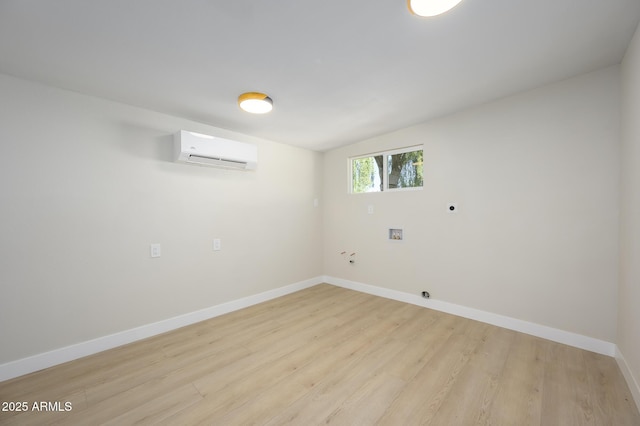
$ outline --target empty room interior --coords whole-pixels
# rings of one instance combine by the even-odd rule
[[[640,0],[585,2],[574,0],[332,0],[321,2],[237,0],[161,1],[0,0],[0,424],[122,424],[557,425],[640,425]]]

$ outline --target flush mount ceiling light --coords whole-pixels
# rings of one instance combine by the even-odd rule
[[[238,97],[238,104],[241,109],[247,112],[257,114],[262,114],[267,113],[271,111],[273,107],[273,102],[271,98],[265,94],[257,92],[248,92],[244,93]]]
[[[424,17],[430,17],[439,15],[444,13],[456,6],[462,0],[407,0],[409,10],[416,15]]]

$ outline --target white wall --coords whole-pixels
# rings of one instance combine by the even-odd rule
[[[640,26],[629,47],[622,65],[622,125],[621,222],[621,247],[619,309],[619,324],[617,344],[626,361],[626,365],[634,379],[629,380],[638,406],[640,407],[640,240]]]
[[[619,67],[611,67],[527,92],[326,153],[325,158],[325,231],[324,272],[331,276],[418,295],[422,289],[430,291],[433,298],[468,307],[516,318],[615,343],[617,320],[620,108]],[[348,195],[347,161],[349,156],[424,143],[425,165],[425,188],[421,191]],[[400,244],[385,240],[389,227],[404,227],[406,241]],[[339,254],[343,251],[356,252],[356,263],[352,266]],[[444,209],[447,202],[458,202],[459,212],[453,216]],[[374,214],[368,215],[367,206],[374,206]]]
[[[322,211],[313,207],[313,199],[322,194],[322,154],[247,137],[189,121],[0,75],[0,290],[0,364],[129,329],[308,279],[322,274]],[[172,134],[180,128],[253,142],[259,146],[259,165],[255,173],[189,166],[172,162]],[[162,258],[150,259],[149,243],[162,243]],[[223,251],[212,252],[213,238],[221,238]]]

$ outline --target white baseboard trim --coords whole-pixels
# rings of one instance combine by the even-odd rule
[[[616,353],[615,357],[619,367],[626,381],[631,392],[637,408],[640,410],[640,385],[634,376],[625,359],[622,353],[618,347],[616,347]]]
[[[425,299],[420,296],[334,277],[324,275],[324,282],[341,287],[428,308],[471,319],[553,341],[586,350],[613,357],[616,353],[616,344],[586,336],[505,316],[433,299]]]
[[[0,382],[7,380],[90,355],[183,327],[257,304],[301,290],[314,286],[323,282],[323,277],[317,277],[264,292],[175,317],[98,338],[3,364],[0,365]]]
[[[222,315],[317,285],[324,282],[329,284],[432,309],[506,328],[609,356],[615,356],[637,404],[640,408],[640,388],[615,344],[597,339],[513,318],[433,299],[424,299],[420,296],[329,276],[321,276],[193,312],[121,332],[46,352],[0,365],[0,382],[130,343]]]

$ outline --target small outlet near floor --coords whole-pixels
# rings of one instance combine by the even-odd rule
[[[219,239],[214,239],[213,242],[213,250],[216,251],[220,251],[221,249],[221,240]]]
[[[424,298],[428,298],[426,299],[430,298],[430,293],[427,291],[422,291],[422,297]]]

